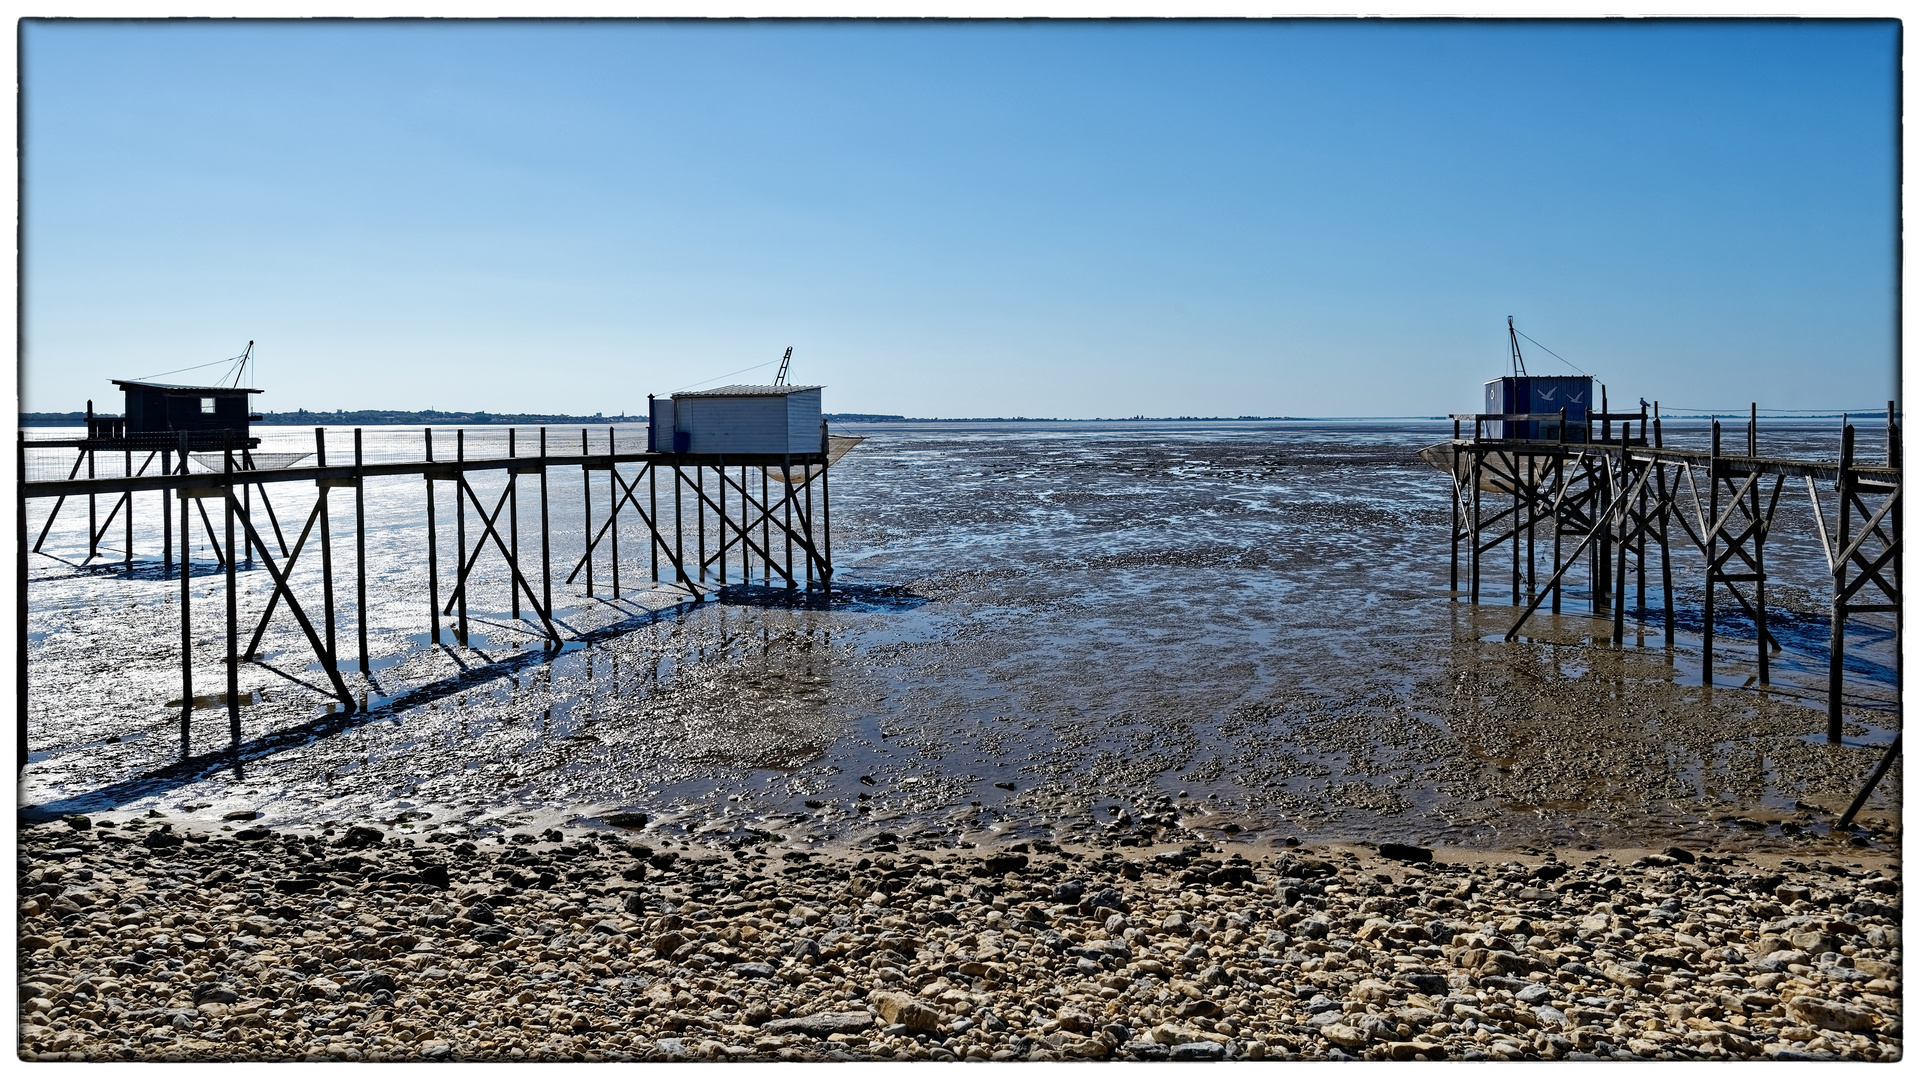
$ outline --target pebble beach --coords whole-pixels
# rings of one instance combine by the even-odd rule
[[[1259,845],[1204,840],[1121,849],[1033,842],[970,850],[917,847],[882,832],[856,845],[800,849],[775,843],[687,844],[630,827],[523,832],[478,840],[347,822],[313,829],[170,819],[150,812],[46,822],[20,830],[20,1058],[69,1061],[1256,1060],[1896,1060],[1902,1057],[1900,883],[1894,858],[1833,841],[1795,852],[1543,848],[1482,852],[1397,845]]]

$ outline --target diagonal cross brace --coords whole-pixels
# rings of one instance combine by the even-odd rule
[[[794,503],[795,487],[789,484],[785,493],[770,506],[764,505],[738,483],[722,474],[723,484],[739,492],[746,503],[759,512],[759,516],[742,524],[742,531],[750,537],[751,531],[763,522],[778,524],[784,535],[792,535],[817,562],[824,565],[824,560],[811,544],[809,536],[794,533],[772,515],[781,507],[791,504],[798,510],[798,503]],[[703,568],[719,558],[740,539],[737,537],[723,541],[720,548],[703,564]],[[789,566],[783,567],[775,560],[768,558],[769,563],[779,569],[791,588],[796,582]],[[803,524],[811,525],[802,512]]]
[[[442,615],[451,615],[456,605],[465,599],[465,586],[469,576],[485,546],[485,537],[477,538],[474,549],[470,553],[462,551],[462,562],[454,588],[442,611]],[[516,478],[511,473],[493,511],[489,515],[482,504],[475,500],[475,506],[482,516],[484,526],[490,527],[495,523],[514,491]]]
[[[308,617],[295,598],[280,567],[274,562],[245,509],[231,487],[225,493],[226,501],[242,524],[247,535],[259,549],[262,562],[275,584],[277,592],[285,596],[288,607],[303,631],[344,706],[344,711],[353,712],[357,706],[339,673],[336,657],[325,648]]]
[[[242,654],[244,658],[252,659],[256,656],[265,632],[281,598],[282,592],[280,587],[276,586],[261,617],[248,647]],[[286,560],[282,570],[290,576],[322,508],[317,500],[296,543],[290,553],[284,553]]]
[[[801,510],[803,524],[807,529],[806,534],[797,534],[783,528],[787,535],[792,536],[814,560],[816,564],[826,568],[826,563],[811,542],[811,522]],[[726,516],[726,509],[716,504],[702,489],[695,487],[695,492],[699,499],[714,510],[724,520]],[[749,548],[759,554],[769,563],[778,562],[748,535],[746,542]],[[782,500],[782,505],[791,498],[793,487],[789,485],[788,497]],[[723,486],[733,482],[722,474]],[[793,581],[791,574],[782,572],[789,581]],[[799,509],[795,503],[795,510]]]
[[[508,565],[513,581],[525,594],[529,603],[539,616],[551,642],[557,647],[561,640],[548,611],[543,607],[521,572],[507,545],[493,525],[500,511],[497,506],[492,517],[482,517],[481,524],[487,537],[492,539]],[[484,506],[465,478],[464,473],[455,477],[459,487],[478,511],[484,513]],[[474,555],[475,560],[484,544],[484,538],[477,542]],[[463,571],[459,588],[464,590],[465,576]],[[508,491],[513,486],[510,479]]]
[[[625,492],[617,501],[599,530],[588,544],[585,551],[565,580],[570,585],[586,565],[587,561],[614,522],[621,507],[628,506],[647,524],[652,542],[674,567],[680,579],[692,584],[691,579],[685,572],[678,555],[662,538],[652,517],[639,504],[636,491],[638,480],[654,466],[650,463],[645,463],[631,485],[617,473],[617,468],[610,468],[609,473]]]
[[[1505,640],[1513,642],[1526,621],[1547,598],[1563,576],[1576,563],[1581,552],[1595,540],[1602,529],[1608,527],[1620,512],[1604,515],[1569,554],[1549,579],[1539,590],[1505,636]],[[1619,505],[1623,507],[1631,503],[1655,470],[1647,470],[1641,474]]]

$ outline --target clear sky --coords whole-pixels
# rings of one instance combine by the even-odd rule
[[[107,381],[227,358],[257,339],[259,407],[640,413],[648,392],[665,393],[795,351],[793,381],[828,384],[827,409],[931,416],[1398,415],[1470,410],[1507,363],[1505,319],[1608,384],[1616,403],[1645,396],[1679,408],[1864,408],[1893,397],[1897,374],[1898,25],[1894,22],[403,22],[62,22],[23,24],[23,409],[119,408]],[[1534,373],[1570,370],[1528,345]]]

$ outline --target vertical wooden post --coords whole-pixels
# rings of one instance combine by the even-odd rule
[[[466,501],[464,487],[464,429],[459,427],[456,431],[456,484],[455,488],[456,510],[457,568],[465,566],[468,555],[465,546]],[[456,639],[464,647],[470,647],[470,632],[466,583],[457,580],[456,587],[458,601]]]
[[[1521,472],[1522,453],[1516,449],[1510,454],[1512,495],[1511,518],[1511,542],[1510,603],[1517,608],[1520,604],[1521,566]]]
[[[675,538],[674,542],[677,579],[691,590],[691,580],[685,572],[683,519],[682,514],[682,474],[677,454],[674,466],[674,486],[673,499],[675,526]]]
[[[770,587],[772,566],[770,536],[770,516],[771,512],[770,493],[770,479],[765,468],[758,468],[762,485],[762,519],[763,586]]]
[[[783,494],[785,547],[786,561],[785,566],[786,588],[793,589],[796,583],[791,571],[794,561],[794,551],[792,521],[793,512],[792,471],[791,454],[783,454],[783,471],[782,476],[785,487]]]
[[[1644,627],[1646,602],[1648,537],[1647,533],[1648,511],[1651,488],[1645,484],[1641,484],[1638,499],[1637,522],[1635,533],[1638,543],[1636,551],[1636,605],[1640,624]],[[1654,463],[1648,462],[1648,468],[1658,467]]]
[[[1459,573],[1460,508],[1461,483],[1460,476],[1460,421],[1457,415],[1453,419],[1453,438],[1449,448],[1451,468],[1450,480],[1453,485],[1453,496],[1450,511],[1450,592],[1457,593]]]
[[[1827,741],[1832,744],[1840,744],[1842,737],[1842,695],[1844,684],[1844,660],[1846,605],[1844,600],[1848,559],[1838,557],[1850,544],[1853,485],[1850,471],[1853,465],[1855,436],[1853,425],[1843,423],[1839,468],[1835,483],[1839,507],[1830,613],[1830,645]]]
[[[1755,472],[1748,512],[1753,523],[1752,533],[1754,572],[1754,608],[1757,636],[1757,659],[1758,681],[1761,686],[1770,684],[1769,632],[1766,604],[1766,578],[1764,556],[1764,546],[1769,526],[1763,515],[1761,482],[1758,478],[1758,464],[1750,466]],[[1751,403],[1748,430],[1748,458],[1758,458],[1757,433],[1757,403]]]
[[[1895,597],[1893,654],[1895,658],[1896,692],[1902,691],[1904,686],[1902,652],[1904,616],[1904,587],[1901,583],[1903,557],[1902,508],[1896,505],[1886,518],[1895,547],[1895,552],[1892,562],[1892,583],[1901,596]],[[1896,420],[1895,401],[1887,402],[1887,424],[1886,461],[1888,466],[1898,468],[1901,462],[1900,433]],[[1896,733],[1895,744],[1900,739]]]
[[[1715,593],[1715,586],[1718,575],[1715,570],[1718,534],[1713,525],[1718,521],[1719,481],[1721,446],[1721,426],[1717,418],[1712,421],[1710,453],[1707,482],[1709,489],[1708,531],[1703,538],[1706,543],[1706,593],[1703,606],[1702,657],[1703,687],[1712,687]]]
[[[1538,520],[1538,511],[1541,499],[1540,460],[1537,455],[1529,455],[1529,465],[1526,490],[1526,568],[1525,575],[1526,591],[1530,600],[1536,592],[1537,580],[1536,535]]]
[[[1481,473],[1483,462],[1483,453],[1478,443],[1478,423],[1476,419],[1476,440],[1471,452],[1471,467],[1469,475],[1471,505],[1468,531],[1470,548],[1470,602],[1477,605],[1480,598],[1480,580],[1481,546],[1479,542],[1481,515]]]
[[[1599,529],[1593,550],[1591,612],[1596,616],[1602,614],[1609,599],[1608,592],[1611,586],[1613,562],[1615,555],[1611,525],[1602,525]],[[1605,466],[1604,455],[1598,465],[1594,504],[1596,524],[1611,516],[1615,494],[1614,473]]]
[[[370,673],[368,641],[366,528],[365,517],[363,440],[361,428],[354,428],[356,559],[356,594],[358,666],[363,674]]]
[[[1612,640],[1616,647],[1624,646],[1624,621],[1626,590],[1626,569],[1628,546],[1626,523],[1631,507],[1624,497],[1624,492],[1623,497],[1616,502],[1609,524],[1604,528],[1611,529],[1617,527],[1611,522],[1617,522],[1620,532],[1620,542],[1615,553]],[[1626,486],[1627,466],[1627,432],[1623,429],[1620,477],[1622,486]]]
[[[89,516],[89,535],[88,556],[89,560],[97,554],[98,546],[97,497],[90,492],[88,496]],[[88,475],[89,479],[96,477],[96,461],[95,452],[90,446],[86,451]],[[90,442],[93,436],[92,425],[90,421],[88,436]],[[91,422],[91,402],[89,402],[89,419]]]
[[[1553,534],[1553,561],[1557,572],[1560,565],[1563,543],[1563,531],[1560,518],[1560,512],[1556,511],[1552,524]],[[1556,615],[1560,613],[1562,600],[1562,585],[1565,575],[1556,573],[1556,578],[1551,585],[1551,612]],[[1554,487],[1557,494],[1561,491],[1565,483],[1565,456],[1556,459],[1554,470]],[[1565,505],[1564,497],[1561,497],[1561,506]]]
[[[587,595],[592,598],[594,589],[593,574],[593,540],[591,520],[591,476],[586,460],[590,453],[590,449],[587,429],[583,427],[581,431],[583,528],[583,542],[585,546],[585,586]]]
[[[333,583],[333,569],[330,540],[330,490],[324,478],[317,481],[319,506],[318,522],[321,540],[325,643],[328,655],[327,663],[331,665],[337,656]],[[323,469],[326,465],[325,430],[322,426],[315,428],[317,464]]]
[[[717,494],[716,502],[718,509],[716,520],[716,550],[720,585],[723,591],[728,582],[727,532],[729,523],[726,511],[727,501],[726,480],[724,456],[717,456],[716,474]]]
[[[616,465],[615,429],[611,424],[608,428],[609,442],[608,469],[609,481],[609,503],[610,509],[608,529],[613,596],[617,601],[621,596],[621,588],[618,549],[618,522],[620,507]]]
[[[698,569],[699,579],[703,584],[706,580],[705,558],[706,514],[704,491],[704,467],[696,463],[693,480],[693,485],[695,490],[696,532],[696,565]]]
[[[548,456],[546,427],[540,427],[540,474],[541,544],[543,587],[543,603],[550,622],[552,618],[549,505],[546,457]],[[555,638],[552,645],[557,648],[560,642]]]
[[[191,597],[190,583],[191,537],[187,505],[184,498],[180,502],[181,622],[182,654],[181,662],[182,684],[182,708],[180,724],[181,755],[183,759],[190,755],[191,712],[193,705]],[[181,473],[186,474],[189,469],[189,434],[183,431],[180,435],[180,451]]]
[[[1663,598],[1663,632],[1666,649],[1671,650],[1674,644],[1675,616],[1672,571],[1669,541],[1669,520],[1671,504],[1666,488],[1665,469],[1663,463],[1655,462],[1654,466],[1659,472],[1655,475],[1660,485],[1657,494],[1660,508],[1658,522],[1661,553],[1661,586]],[[1659,438],[1659,424],[1656,418],[1656,438]],[[1675,494],[1678,487],[1676,477]]]
[[[820,477],[821,495],[821,518],[820,545],[823,563],[821,580],[823,590],[830,593],[833,570],[831,533],[830,528],[830,509],[828,467],[823,461]]]
[[[514,569],[518,570],[517,478],[519,474],[510,466],[507,476],[509,507],[509,548]],[[519,587],[510,582],[509,586],[512,617],[517,620],[521,617]],[[508,427],[508,456],[511,460],[517,456],[516,429]]]
[[[126,573],[131,576],[133,569],[133,522],[135,499],[134,493],[130,490],[125,496],[126,504],[123,523],[124,531],[124,562]],[[133,477],[132,451],[129,446],[125,451],[124,475],[129,478]]]
[[[804,525],[809,543],[806,563],[807,569],[807,589],[812,590],[816,579],[816,566],[817,560],[814,553],[819,550],[818,539],[814,529],[813,500],[813,478],[809,467],[803,489],[805,498],[804,507]]]
[[[30,750],[29,731],[29,624],[28,613],[29,551],[26,543],[27,523],[25,488],[27,481],[27,456],[25,434],[19,433],[17,439],[16,558],[16,668],[17,776],[25,770]],[[167,493],[163,490],[161,494],[164,503]]]
[[[237,560],[232,556],[235,551],[233,429],[226,429],[223,434],[223,454],[225,529],[226,550],[229,554],[226,563],[226,693],[231,745],[237,760],[241,739],[239,684]]]
[[[173,563],[173,489],[169,487],[160,489],[163,517],[163,576],[171,572]],[[170,449],[161,450],[161,470],[164,475],[172,475],[172,455]]]
[[[191,715],[193,706],[191,595],[191,533],[188,524],[186,505],[183,498],[181,506],[180,598],[182,699],[180,722],[181,758],[190,756]],[[182,432],[182,470],[186,468],[188,437]]]
[[[653,537],[657,538],[659,533],[659,521],[657,479],[657,471],[654,467],[654,462],[650,461],[646,470],[649,492],[649,528]],[[650,538],[649,544],[651,581],[657,584],[659,580],[659,551],[660,545],[657,539]]]
[[[435,482],[430,464],[426,475],[427,495],[427,549],[429,576],[431,639],[435,645],[441,643],[440,606],[438,600],[436,504]],[[434,460],[432,431],[430,427],[424,429],[425,447],[425,459],[431,464]]]

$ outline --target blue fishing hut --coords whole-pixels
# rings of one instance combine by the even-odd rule
[[[1534,376],[1518,375],[1489,380],[1485,385],[1484,412],[1502,414],[1528,413],[1539,414],[1557,414],[1565,408],[1566,430],[1563,441],[1558,420],[1500,421],[1495,426],[1498,438],[1580,442],[1586,441],[1587,417],[1593,402],[1593,379],[1588,376]]]

